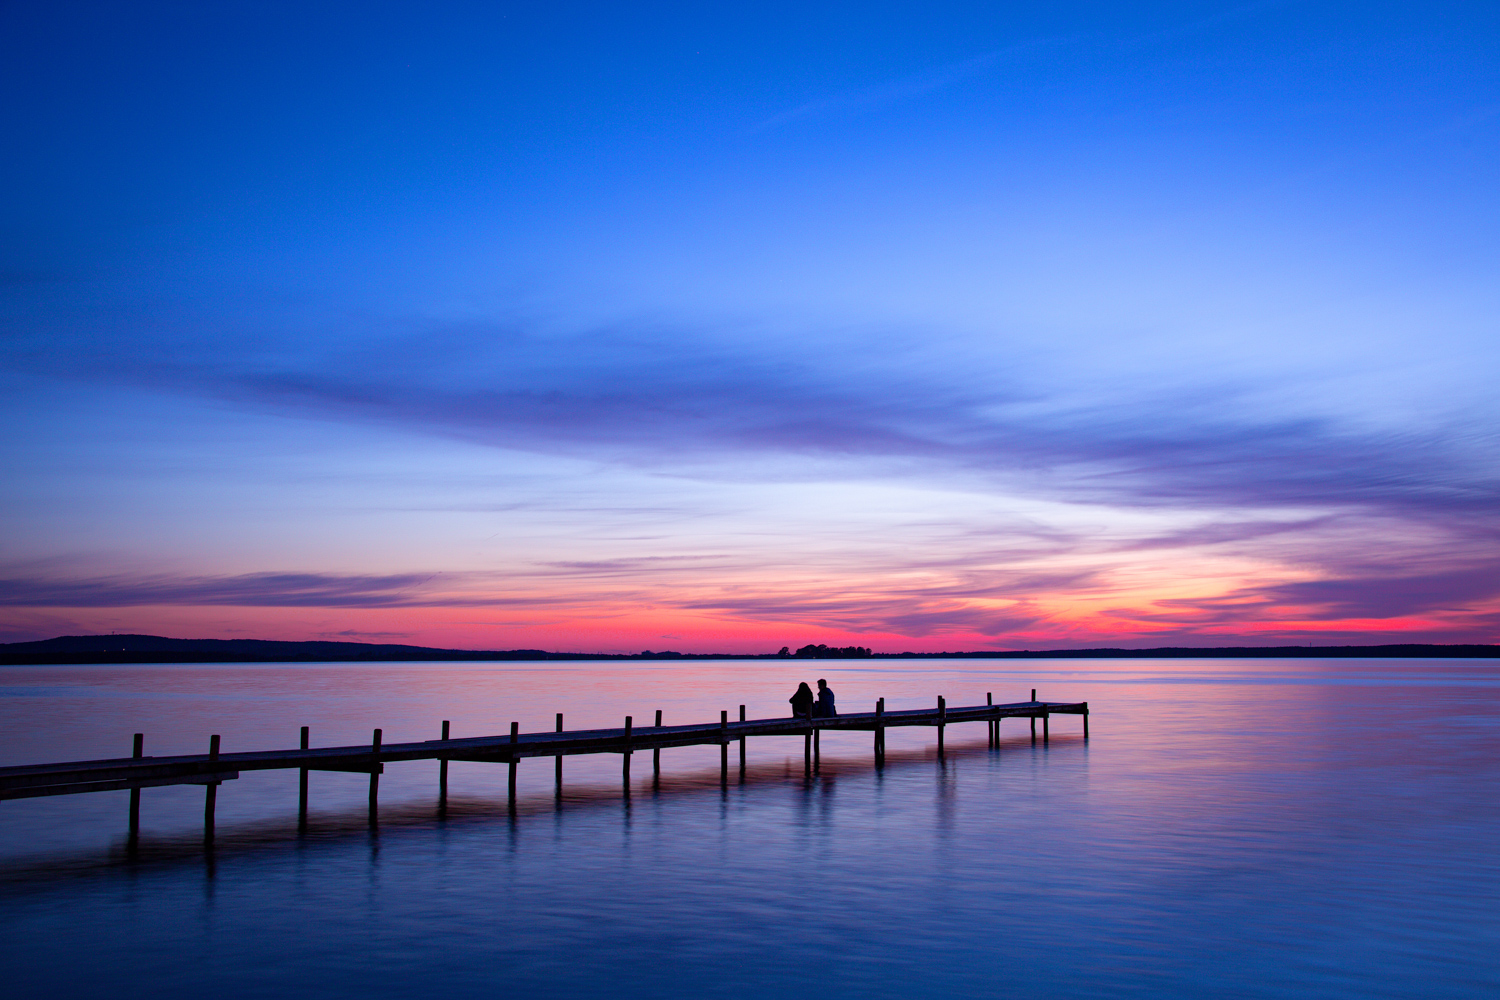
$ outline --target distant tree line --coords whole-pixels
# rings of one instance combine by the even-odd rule
[[[872,655],[871,649],[864,647],[853,646],[845,647],[832,647],[822,644],[810,644],[795,650],[794,658],[866,658]],[[780,655],[787,656],[787,648],[783,647]]]
[[[1455,645],[1399,644],[1348,646],[1095,648],[1091,649],[875,653],[865,647],[833,647],[809,643],[794,653],[785,645],[776,653],[690,653],[645,650],[639,653],[554,652],[528,649],[496,651],[446,649],[397,644],[327,641],[291,641],[240,639],[183,639],[139,634],[64,636],[32,642],[0,643],[0,664],[141,663],[267,662],[448,661],[759,660],[777,658],[958,658],[968,659],[1246,657],[1336,658],[1343,657],[1500,658],[1500,645]]]

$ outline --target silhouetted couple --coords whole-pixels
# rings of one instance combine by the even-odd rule
[[[829,718],[837,715],[834,692],[827,686],[826,680],[820,678],[817,682],[818,690],[816,697],[806,683],[802,682],[789,701],[792,706],[794,717],[817,718]]]

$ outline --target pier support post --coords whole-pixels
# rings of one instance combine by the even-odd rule
[[[812,741],[813,725],[810,715],[807,720],[807,728],[804,735],[804,778],[810,778],[812,773]]]
[[[883,766],[885,753],[884,730],[883,720],[885,701],[883,697],[876,702],[876,720],[874,728],[874,752],[875,762],[877,767]]]
[[[215,834],[215,817],[217,782],[211,782],[206,785],[205,796],[204,839],[206,845],[212,845]],[[219,734],[210,735],[210,745],[209,754],[210,760],[217,760],[219,756],[221,739]]]
[[[508,765],[508,806],[510,810],[514,811],[516,805],[517,777],[518,760],[512,755]],[[519,722],[512,721],[510,725],[510,744],[518,744]]]
[[[1030,734],[1033,744],[1036,739],[1036,714],[1030,715]],[[1036,689],[1031,689],[1030,702],[1036,703]]]
[[[1083,712],[1083,736],[1085,740],[1089,740],[1089,712],[1086,705]]]
[[[741,784],[744,783],[746,775],[746,737],[742,734],[739,739],[739,775]],[[746,705],[739,705],[739,722],[746,722]]]
[[[988,735],[988,744],[991,749],[995,748],[998,744],[998,719],[990,719],[987,725]],[[992,692],[987,692],[986,699],[986,703],[989,707],[993,705],[993,696]]]
[[[440,816],[445,816],[447,807],[448,778],[449,760],[444,757],[439,759],[439,799],[438,806]],[[443,720],[441,724],[441,738],[444,742],[450,739],[450,720]]]
[[[728,728],[728,710],[721,710],[720,733],[721,763],[721,787],[727,787],[728,779],[728,757],[729,747]]]
[[[128,850],[135,851],[138,845],[139,834],[140,788],[132,788],[130,792],[128,823]],[[132,758],[143,758],[143,734],[137,732],[133,737]]]
[[[368,821],[371,826],[376,825],[378,817],[378,803],[379,773],[372,769],[369,781],[368,804]],[[372,765],[378,765],[383,732],[378,728],[373,730],[372,737]]]
[[[939,758],[943,758],[945,751],[945,746],[944,741],[946,720],[946,708],[944,696],[938,696],[937,748]]]
[[[633,717],[625,716],[625,747],[622,756],[622,779],[625,796],[629,797],[630,787],[630,767],[632,754],[631,745],[633,725]]]
[[[299,769],[299,791],[298,824],[299,831],[305,830],[307,826],[309,778],[309,770],[306,766]],[[299,748],[305,750],[310,749],[310,728],[304,725],[300,730]]]
[[[561,800],[563,777],[563,754],[558,754],[555,758],[555,797]],[[556,731],[560,733],[564,731],[564,713],[556,713]]]
[[[1050,714],[1044,712],[1042,716],[1043,728],[1043,740],[1044,744],[1049,742],[1049,728]]]
[[[658,782],[660,777],[660,756],[661,752],[659,747],[653,749],[653,778],[654,782]],[[662,726],[662,710],[658,709],[655,713],[655,727],[659,730]]]

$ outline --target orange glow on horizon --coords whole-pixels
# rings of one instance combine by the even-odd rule
[[[1123,619],[1119,608],[1108,616],[1083,612],[1062,604],[1030,625],[995,633],[957,627],[932,629],[918,636],[877,629],[849,629],[802,618],[771,622],[661,608],[644,611],[629,608],[567,609],[544,615],[475,608],[332,609],[176,606],[62,611],[44,615],[53,634],[138,633],[190,638],[247,638],[392,643],[462,649],[535,649],[563,652],[625,652],[654,651],[760,653],[812,643],[867,646],[878,652],[1176,646],[1342,644],[1474,641],[1444,637],[1454,626],[1440,618],[1354,619],[1278,618],[1274,620],[1199,623],[1189,629],[1150,621]]]

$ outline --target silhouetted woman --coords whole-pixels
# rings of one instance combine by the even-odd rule
[[[795,693],[789,700],[793,710],[794,717],[804,717],[811,718],[814,701],[814,695],[806,682],[802,682]]]
[[[820,678],[817,682],[818,690],[814,715],[819,718],[831,718],[837,715],[834,692],[827,685],[826,680]]]

